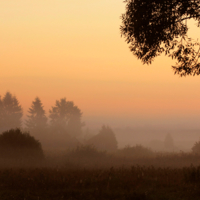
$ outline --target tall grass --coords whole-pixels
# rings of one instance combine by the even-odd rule
[[[147,167],[143,166],[133,166],[130,168],[121,168],[99,169],[89,169],[43,168],[27,169],[29,168],[19,169],[4,169],[0,170],[0,183],[1,187],[0,194],[2,200],[7,199],[77,199],[136,199],[147,200],[154,199],[198,199],[200,194],[199,189],[200,184],[199,173],[199,168],[193,167],[194,166],[179,169]]]

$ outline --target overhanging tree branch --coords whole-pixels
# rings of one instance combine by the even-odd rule
[[[120,28],[121,32],[121,35],[125,37],[125,41],[129,44],[130,51],[145,64],[151,64],[156,57],[164,53],[173,59],[176,59],[177,65],[173,67],[175,74],[184,75],[199,75],[199,66],[198,61],[200,44],[197,42],[192,40],[187,36],[188,28],[187,23],[183,23],[186,19],[194,19],[198,21],[198,26],[200,23],[200,1],[188,0],[153,0],[149,1],[143,0],[125,0],[126,6],[126,12],[121,16],[122,24]],[[182,43],[184,39],[185,44]]]

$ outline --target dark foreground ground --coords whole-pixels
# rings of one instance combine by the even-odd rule
[[[171,155],[158,156],[146,158],[114,157],[105,155],[84,157],[82,155],[79,157],[68,157],[64,156],[50,157],[44,161],[34,162],[25,162],[9,160],[0,160],[0,200],[62,200],[60,199],[69,200],[129,200],[200,200],[200,155],[180,154],[169,154]]]
[[[162,168],[148,167],[134,166],[130,168],[91,169],[41,168],[18,168],[0,169],[0,199],[3,200],[59,200],[63,199],[70,200],[70,199],[77,200],[99,200],[97,199],[106,200],[110,199],[123,200],[179,200],[200,200],[200,167],[173,168]]]
[[[89,199],[101,199],[138,200],[153,200],[157,199],[162,200],[168,200],[178,199],[182,200],[187,199],[191,199],[195,200],[200,198],[200,186],[199,175],[200,169],[191,167],[182,169],[174,169],[160,168],[156,169],[153,167],[133,167],[130,169],[115,169],[113,168],[105,170],[98,169],[94,170],[90,169],[86,170],[44,169],[5,169],[0,171],[0,199],[3,200],[7,199],[8,200],[12,199],[21,200],[48,200],[53,199],[57,200],[62,199]]]

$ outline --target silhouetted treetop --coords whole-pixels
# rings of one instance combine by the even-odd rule
[[[74,104],[72,101],[66,101],[66,98],[62,98],[62,99],[59,100],[61,101],[56,100],[56,102],[55,106],[52,106],[52,109],[49,110],[50,116],[49,114],[51,124],[53,125],[54,124],[59,125],[63,126],[61,125],[66,125],[68,123],[71,111],[72,111]]]
[[[21,127],[22,120],[21,119],[23,115],[23,113],[21,105],[19,105],[19,103],[16,97],[14,96],[9,92],[8,91],[2,99],[0,97],[0,127],[1,131],[10,129],[11,128]]]
[[[193,19],[197,21],[197,26],[200,27],[200,1],[194,0],[153,0],[149,1],[143,0],[125,0],[126,6],[126,12],[121,16],[122,24],[120,28],[122,36],[124,36],[127,42],[130,46],[130,51],[145,64],[151,64],[154,58],[164,53],[177,61],[176,66],[172,66],[175,72],[181,76],[190,75],[200,75],[200,63],[198,62],[200,46],[199,42],[193,40],[187,36],[188,29],[187,20],[189,19]]]
[[[28,118],[25,123],[27,128],[31,131],[31,130],[42,129],[46,128],[47,126],[47,117],[45,115],[45,109],[44,111],[43,106],[41,100],[37,97],[36,97],[28,111],[29,115],[27,115]]]
[[[67,129],[70,134],[74,136],[79,136],[82,132],[82,127],[85,125],[83,121],[82,123],[81,117],[82,119],[82,113],[80,109],[76,106],[73,106],[73,107],[71,111],[68,123],[68,125]]]
[[[60,129],[61,132],[68,132],[70,135],[77,136],[81,134],[81,129],[83,125],[83,124],[81,121],[82,113],[80,109],[76,106],[74,105],[73,101],[67,101],[66,98],[62,98],[59,102],[57,99],[55,106],[51,107],[53,108],[49,110],[50,115],[49,113],[50,122],[51,126],[55,128]]]

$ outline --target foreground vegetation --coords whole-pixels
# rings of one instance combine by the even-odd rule
[[[183,200],[194,199],[199,199],[200,193],[199,189],[200,185],[200,156],[189,154],[165,154],[148,157],[128,157],[113,155],[109,155],[104,152],[99,152],[94,149],[87,147],[79,148],[67,154],[59,155],[46,155],[46,159],[36,162],[32,162],[25,160],[0,160],[0,194],[1,200],[15,199],[16,200],[46,200],[73,199],[77,200],[94,199],[114,199],[125,200],[129,199],[140,200],[168,200],[178,199]]]
[[[91,199],[99,200],[97,199],[142,200],[168,200],[178,199],[182,200],[193,199],[199,199],[200,193],[199,189],[200,185],[200,155],[198,149],[199,143],[194,144],[195,151],[192,149],[191,153],[183,153],[155,152],[148,148],[138,145],[132,147],[128,146],[122,149],[113,148],[112,153],[100,150],[94,146],[88,145],[80,145],[73,149],[69,149],[64,152],[59,152],[49,153],[43,150],[40,142],[26,132],[22,132],[18,129],[12,129],[1,134],[0,141],[0,189],[0,199],[3,200],[13,199],[18,200],[45,200],[72,199],[79,200]]]
[[[0,169],[0,183],[1,187],[0,194],[2,200],[9,199],[23,200],[26,199],[32,200],[41,199],[43,200],[56,199],[54,200],[63,199],[120,199],[148,200],[163,199],[179,199],[183,200],[190,199],[199,199],[200,191],[199,192],[200,180],[200,167],[191,167],[175,169],[173,168],[161,168],[138,166],[134,166],[130,168],[91,169],[78,169],[56,168],[18,168]]]

